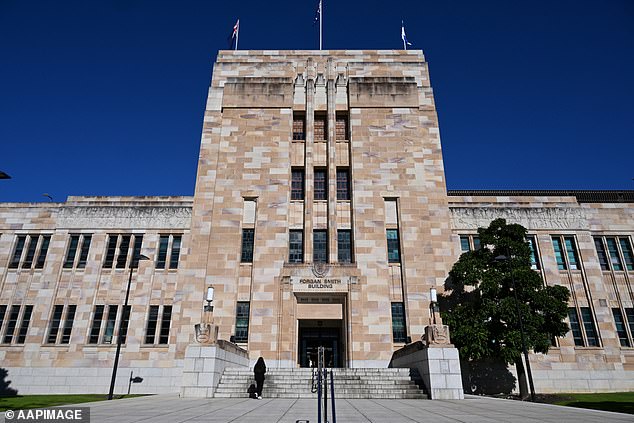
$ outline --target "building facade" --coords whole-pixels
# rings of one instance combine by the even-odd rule
[[[107,391],[118,336],[123,342],[117,391],[125,390],[130,370],[144,379],[140,392],[179,392],[185,350],[193,341],[193,326],[202,320],[206,288],[215,287],[213,318],[222,339],[229,339],[247,350],[252,361],[262,355],[270,367],[309,367],[318,346],[325,346],[328,364],[337,367],[386,367],[394,351],[419,338],[430,321],[430,288],[442,290],[450,268],[462,251],[479,247],[475,229],[500,216],[529,228],[537,270],[548,284],[562,284],[571,290],[569,334],[559,340],[548,355],[531,355],[536,387],[538,392],[634,389],[634,314],[632,238],[634,234],[634,192],[504,192],[450,191],[446,189],[438,123],[427,66],[421,51],[221,51],[215,64],[204,117],[196,185],[194,197],[71,197],[64,203],[0,204],[0,358],[13,388],[22,393]],[[132,278],[129,307],[123,307],[128,278]],[[138,253],[151,258],[133,264]]]

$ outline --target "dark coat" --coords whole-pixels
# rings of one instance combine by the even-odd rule
[[[254,367],[254,376],[256,381],[260,380],[261,381],[265,380],[266,367],[265,363],[262,357],[260,357],[256,363]]]

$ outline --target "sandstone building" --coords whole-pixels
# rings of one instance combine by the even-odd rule
[[[442,289],[449,270],[462,251],[479,247],[475,229],[500,216],[529,228],[536,271],[541,272],[547,284],[562,284],[571,290],[569,321],[572,329],[547,355],[531,355],[537,392],[634,389],[634,210],[634,191],[446,191],[439,128],[427,65],[421,51],[380,50],[376,51],[221,51],[215,64],[204,118],[195,194],[191,197],[69,197],[65,203],[0,204],[0,365],[8,371],[12,386],[21,393],[107,392],[117,336],[124,337],[117,390],[125,390],[129,371],[144,377],[142,392],[179,392],[185,348],[193,341],[193,325],[201,321],[207,286],[215,287],[214,318],[221,339],[230,339],[247,350],[252,361],[263,355],[269,367],[307,367],[318,345],[325,346],[329,363],[336,367],[387,367],[393,352],[412,339],[418,339],[430,321],[429,288]],[[152,260],[141,261],[133,272],[129,308],[123,306],[132,258],[141,253]]]

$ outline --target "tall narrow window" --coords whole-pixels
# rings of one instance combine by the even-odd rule
[[[63,266],[63,268],[67,269],[75,267],[80,268],[84,268],[86,264],[89,249],[91,241],[91,235],[80,235],[79,234],[70,236],[69,244],[65,260]],[[79,250],[79,257],[77,257],[78,253]]]
[[[291,200],[304,200],[304,188],[305,184],[304,173],[304,169],[298,168],[292,168],[291,193]]]
[[[2,329],[5,318],[6,311],[7,309],[7,305],[0,305],[0,334]]]
[[[568,309],[568,314],[570,323],[570,327],[573,335],[574,342],[576,346],[584,346],[584,343],[581,329],[578,314],[576,308],[572,307]]]
[[[338,263],[352,263],[352,251],[351,234],[351,230],[337,230],[338,242]]]
[[[480,250],[481,248],[481,242],[479,238],[479,236],[473,236],[473,240],[474,250]]]
[[[47,338],[47,343],[51,344],[55,344],[57,341],[57,337],[62,317],[64,306],[62,305],[55,305],[54,308],[48,335]]]
[[[393,263],[400,263],[400,249],[398,231],[397,229],[387,229],[387,238],[388,258],[388,262]]]
[[[167,257],[167,253],[169,242],[169,235],[161,235],[159,239],[159,247],[156,266],[157,269],[164,269],[166,264]]]
[[[131,309],[131,305],[126,305],[123,309],[121,320],[121,324],[119,336],[121,337],[121,341],[122,343],[126,343],[128,329]]]
[[[295,115],[293,118],[293,140],[305,140],[305,121],[303,116]]]
[[[116,268],[125,268],[127,262],[129,249],[130,245],[131,237],[130,235],[123,235],[120,242],[119,247],[119,252],[116,263]]]
[[[630,333],[634,336],[634,308],[625,308],[625,313],[628,324],[630,329]]]
[[[118,236],[116,235],[109,235],[105,258],[103,268],[110,268],[112,267],[116,251]]]
[[[313,235],[313,262],[318,263],[328,263],[328,247],[327,230],[314,230]]]
[[[402,302],[395,302],[391,304],[392,318],[393,342],[398,343],[406,342],[405,320],[404,305]]]
[[[69,305],[68,308],[65,321],[64,323],[62,335],[61,344],[69,344],[75,315],[76,311],[76,305]]]
[[[159,344],[169,344],[169,336],[171,320],[172,310],[172,305],[164,305],[162,312],[161,325],[159,335]]]
[[[303,242],[303,230],[289,230],[289,263],[302,263],[304,259]]]
[[[142,244],[143,236],[141,235],[134,235],[134,244],[132,252],[132,257],[130,258],[130,262],[129,266],[131,266],[134,268],[138,267],[138,258],[140,257],[141,253]]]
[[[581,316],[585,331],[587,340],[589,346],[599,346],[599,342],[595,324],[592,315],[590,307],[581,307]]]
[[[629,347],[630,343],[628,338],[624,320],[623,315],[620,308],[612,308],[612,311],[618,336],[619,336],[620,345],[625,347]]]
[[[157,256],[156,269],[163,269],[168,268],[171,269],[177,269],[178,265],[181,245],[181,235],[161,235],[159,239],[159,247]],[[140,253],[140,246],[139,249],[135,256],[137,258]]]
[[[154,305],[149,307],[148,320],[146,329],[145,344],[154,344],[155,340],[157,324],[158,324],[158,318],[159,306]]]
[[[314,123],[314,141],[322,141],[327,139],[326,134],[327,136],[327,132],[326,117],[324,116],[315,116]]]
[[[535,270],[539,269],[540,267],[539,262],[539,258],[537,250],[536,238],[533,236],[528,236],[527,239],[529,245],[530,251],[531,268]]]
[[[41,241],[40,250],[36,261],[35,268],[39,268],[40,269],[44,267],[46,257],[50,242],[50,236],[46,235],[41,237]]]
[[[13,256],[9,265],[9,268],[18,268],[20,263],[25,244],[27,236],[18,236],[17,242],[16,245]]]
[[[31,268],[34,260],[36,249],[37,249],[38,237],[34,236],[29,236],[29,240],[28,245],[26,250],[26,254],[21,266],[23,268]]]
[[[565,242],[568,260],[571,270],[578,270],[578,255],[575,242],[574,237],[564,237],[564,242]]]
[[[8,344],[12,343],[20,312],[20,305],[12,305],[10,311],[8,318],[7,325],[4,335],[3,343]]]
[[[16,343],[21,344],[25,342],[28,331],[29,326],[33,308],[33,305],[25,305],[24,310]]]
[[[138,267],[138,257],[140,256],[143,238],[143,235],[121,235],[111,234],[109,237],[103,268],[112,268],[113,264],[118,270],[126,267]]]
[[[601,237],[594,237],[594,242],[597,253],[599,260],[600,265],[602,270],[610,270],[606,252]]]
[[[75,257],[77,252],[80,236],[78,235],[71,235],[68,249],[67,253],[66,258],[63,265],[64,268],[72,268],[74,265]]]
[[[237,302],[236,317],[235,342],[243,343],[248,342],[249,323],[250,303],[248,302]]]
[[[246,263],[253,263],[254,238],[254,228],[244,228],[242,232],[242,243],[241,262]]]
[[[172,245],[170,259],[170,269],[177,269],[179,261],[181,246],[182,239],[181,235],[172,235]],[[140,250],[139,253],[140,255]]]
[[[87,261],[90,246],[91,242],[92,236],[88,234],[89,235],[83,235],[83,237],[80,252],[79,260],[77,264],[77,268],[85,268]]]
[[[615,271],[622,271],[623,269],[622,263],[619,255],[616,238],[608,237],[606,240],[610,257],[610,259],[612,266]]]
[[[350,200],[350,194],[349,173],[349,168],[337,168],[337,200]]]
[[[461,250],[463,253],[466,252],[470,251],[471,248],[470,247],[469,236],[465,235],[461,236],[460,235],[460,240]]]
[[[619,240],[625,263],[626,269],[630,271],[634,270],[634,257],[632,252],[632,248],[629,239],[626,237],[620,237]]]
[[[557,264],[559,270],[566,270],[566,265],[563,253],[563,249],[561,239],[560,237],[555,237],[555,235],[552,239],[553,247]]]
[[[327,200],[328,197],[327,194],[328,189],[327,184],[327,174],[326,169],[322,168],[315,168],[314,173],[314,200]]]
[[[96,305],[89,336],[89,344],[95,344],[99,343],[99,337],[101,329],[103,317],[105,306],[103,305]]]
[[[346,116],[337,116],[336,119],[336,140],[340,141],[345,140],[349,140],[348,133],[348,120]]]
[[[102,344],[103,343],[109,344],[113,342],[115,327],[117,317],[118,305],[109,305],[107,314],[106,325],[104,333],[102,340]]]

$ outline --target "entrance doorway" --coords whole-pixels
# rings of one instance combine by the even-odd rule
[[[298,358],[300,367],[317,367],[317,351],[320,346],[324,347],[325,366],[330,367],[343,367],[342,328],[342,320],[299,320]]]

